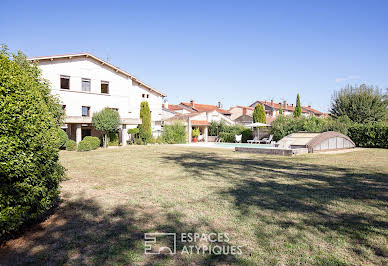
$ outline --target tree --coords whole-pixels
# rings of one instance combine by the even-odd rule
[[[147,143],[151,142],[152,138],[151,119],[151,115],[149,107],[148,102],[144,101],[142,103],[141,101],[140,112],[140,117],[142,121],[142,123],[143,124],[139,125],[139,134],[141,139],[146,143]]]
[[[57,106],[59,101],[56,97],[50,94],[50,86],[41,78],[41,74],[36,65],[28,63],[25,56],[20,52],[16,55],[11,55],[4,45],[0,51],[0,185],[0,240],[4,235],[14,232],[27,222],[35,220],[41,217],[59,201],[59,183],[65,172],[58,160],[58,125],[61,121],[61,114],[54,110],[60,110],[62,106]]]
[[[387,117],[387,110],[388,104],[385,100],[381,90],[376,87],[370,86],[363,84],[363,85],[354,87],[349,85],[334,93],[332,97],[330,112],[331,116],[335,118],[343,116],[347,116],[354,122],[363,123],[381,121],[385,120]]]
[[[103,132],[103,144],[104,148],[106,148],[108,144],[108,134],[111,133],[116,132],[120,124],[120,118],[119,113],[115,110],[107,107],[105,108],[99,112],[94,113],[92,118],[92,122],[95,128]]]
[[[283,111],[281,105],[280,106],[279,111],[279,115],[283,115]]]
[[[168,124],[164,126],[163,131],[162,138],[163,142],[170,144],[185,143],[186,141],[186,130],[185,125],[180,121],[178,120],[173,122],[173,123],[168,125]]]
[[[294,110],[294,117],[300,117],[301,115],[301,106],[299,93],[298,92],[296,102],[296,106]]]
[[[253,122],[255,123],[259,122],[260,123],[266,123],[266,118],[264,109],[262,105],[261,104],[257,104],[255,107],[253,114]]]

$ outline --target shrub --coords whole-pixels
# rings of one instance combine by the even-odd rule
[[[271,123],[270,134],[273,134],[273,138],[276,142],[277,141],[290,134],[296,132],[305,130],[304,129],[305,119],[304,117],[294,118],[293,116],[289,116],[281,115],[276,120]]]
[[[362,147],[383,148],[388,148],[388,123],[384,122],[373,122],[375,123],[361,124],[357,123],[350,126],[348,130],[348,136],[355,142],[356,146]]]
[[[77,145],[75,141],[73,140],[69,140],[65,142],[67,143],[65,144],[67,152],[68,151],[73,151],[77,150]]]
[[[58,148],[61,149],[65,148],[65,145],[66,143],[69,139],[67,134],[63,129],[59,128],[57,129],[58,133]]]
[[[99,147],[100,147],[100,140],[98,137],[86,136],[78,145],[78,151],[88,151],[96,149]]]
[[[193,138],[197,138],[200,134],[200,132],[199,128],[196,128],[192,130],[192,136]]]
[[[114,132],[112,132],[108,134],[108,138],[109,140],[108,145],[111,146],[118,146],[119,144],[119,140],[118,133]]]
[[[143,124],[139,125],[139,135],[143,142],[148,143],[150,142],[152,138],[151,119],[151,113],[149,107],[148,102],[144,101],[145,102],[141,102],[140,111],[140,117],[142,121],[142,123]]]
[[[266,119],[264,107],[260,104],[257,104],[253,112],[253,122],[255,123],[259,122],[260,123],[266,123]]]
[[[219,137],[221,138],[222,142],[228,142],[230,143],[235,142],[235,135],[234,133],[226,132],[220,132]]]
[[[169,144],[176,144],[185,143],[186,141],[186,130],[184,124],[180,121],[176,121],[169,125],[165,125],[163,129],[163,133],[161,137],[162,142]]]
[[[0,241],[7,235],[18,230],[22,225],[40,218],[59,201],[59,183],[64,174],[64,170],[58,161],[58,127],[61,119],[60,106],[57,99],[50,94],[50,87],[42,80],[40,72],[36,65],[29,64],[21,53],[11,56],[4,47],[0,52],[0,185]]]
[[[247,143],[247,140],[253,139],[253,133],[251,129],[245,128],[247,129],[245,129],[241,132],[242,136],[242,143]]]
[[[134,144],[138,145],[142,145],[146,144],[146,142],[145,144],[141,138],[136,138],[134,142]]]

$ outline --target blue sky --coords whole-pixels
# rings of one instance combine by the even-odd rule
[[[8,45],[11,50],[21,50],[29,56],[38,56],[82,52],[90,52],[133,74],[145,82],[167,94],[169,103],[176,103],[193,99],[197,102],[215,104],[220,100],[226,108],[235,105],[248,105],[257,100],[267,100],[295,102],[296,94],[300,93],[303,106],[310,104],[324,112],[328,109],[332,92],[348,84],[359,84],[366,83],[384,88],[388,88],[388,1],[196,1],[60,1],[3,1],[1,5],[0,28],[0,42]]]

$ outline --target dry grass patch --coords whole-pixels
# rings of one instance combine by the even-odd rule
[[[61,152],[61,162],[68,170],[68,179],[62,183],[62,202],[57,211],[44,222],[33,227],[20,238],[9,241],[2,247],[0,263],[69,264],[185,264],[191,263],[208,264],[387,264],[388,209],[387,202],[388,150],[367,149],[341,154],[310,154],[291,158],[238,153],[222,150],[168,146],[131,146],[123,148],[103,150],[84,153]],[[165,255],[157,256],[144,255],[144,232],[190,232],[207,233],[214,232],[229,233],[230,245],[243,246],[243,254],[239,256],[183,255],[169,256]],[[178,243],[178,251],[182,244]]]

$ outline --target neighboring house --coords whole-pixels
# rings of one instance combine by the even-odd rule
[[[175,116],[169,117],[163,122],[170,124],[174,121],[179,120],[183,121],[183,122],[188,129],[188,136],[192,135],[191,134],[191,130],[194,128],[199,128],[204,141],[208,141],[208,127],[210,123],[214,121],[218,122],[223,121],[226,125],[231,125],[236,124],[230,118],[231,113],[219,107],[220,103],[218,106],[212,105],[197,104],[192,101],[189,103],[183,103],[183,102],[179,105],[163,105],[164,113],[167,117],[167,113],[172,111],[179,112]],[[187,140],[191,141],[190,137]]]
[[[293,115],[295,108],[294,104],[289,105],[286,101],[283,101],[283,103],[279,102],[280,103],[275,103],[271,100],[272,101],[257,101],[249,106],[254,108],[257,104],[261,104],[264,108],[267,120],[267,124],[273,122],[279,114],[280,109],[282,109],[284,115]],[[306,117],[311,116],[316,116],[318,117],[325,116],[325,114],[315,109],[314,109],[310,106],[302,106],[301,109],[301,114]]]
[[[228,110],[231,114],[230,118],[237,124],[245,125],[253,123],[253,112],[254,108],[253,107],[241,106],[234,106],[236,107],[232,107]]]
[[[65,125],[66,131],[71,139],[76,140],[77,143],[81,141],[83,137],[88,135],[99,136],[100,132],[96,131],[91,124],[93,113],[101,110],[106,107],[115,109],[119,112],[121,120],[121,124],[119,132],[120,142],[125,145],[128,138],[127,129],[135,127],[141,123],[140,116],[140,103],[143,101],[148,101],[151,112],[151,123],[153,131],[157,134],[161,129],[162,101],[166,95],[145,84],[132,75],[88,53],[73,54],[29,58],[28,60],[36,62],[42,71],[42,76],[51,83],[52,94],[58,95],[62,102],[65,115]]]
[[[220,102],[219,102],[217,106],[215,105],[201,104],[195,103],[192,99],[189,103],[185,102],[181,102],[180,105],[181,106],[187,108],[192,111],[199,112],[209,112],[214,111],[227,117],[230,118],[231,114],[229,111],[222,109],[222,106]]]

